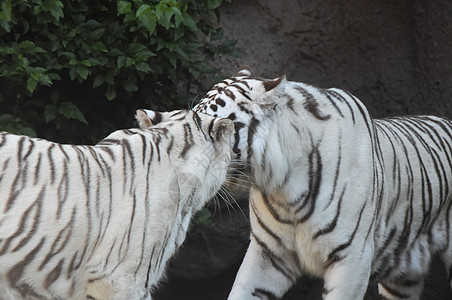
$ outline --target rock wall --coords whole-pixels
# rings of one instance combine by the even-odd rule
[[[267,78],[276,77],[286,73],[289,80],[300,81],[324,87],[338,87],[352,92],[365,103],[376,117],[405,114],[426,113],[444,114],[452,118],[452,37],[452,2],[447,0],[429,1],[398,0],[358,1],[347,0],[343,1],[329,0],[320,1],[292,0],[279,1],[265,0],[238,1],[223,6],[221,12],[221,23],[225,30],[226,37],[238,40],[237,47],[244,55],[239,59],[221,58],[221,68],[226,74],[235,72],[239,65],[245,64],[251,66],[257,74]]]
[[[452,118],[452,0],[378,0],[374,1],[330,0],[286,0],[282,1],[264,0],[243,0],[224,4],[220,10],[221,22],[226,38],[238,40],[237,47],[242,53],[241,58],[220,57],[217,63],[225,77],[234,74],[240,65],[250,65],[258,76],[271,78],[286,74],[289,80],[305,82],[323,87],[337,87],[350,91],[363,101],[375,117],[410,114],[437,114]],[[235,212],[224,210],[221,219],[218,214],[214,217],[216,226],[199,226],[190,233],[183,248],[170,265],[167,282],[155,295],[157,299],[185,300],[226,299],[228,293],[248,242],[248,223],[238,208]],[[445,269],[437,258],[431,269],[422,299],[452,299],[452,294],[447,282]],[[322,281],[311,278],[303,278],[288,294],[283,299],[321,299]],[[366,299],[376,299],[375,283],[371,282]],[[246,194],[239,203],[246,214]]]

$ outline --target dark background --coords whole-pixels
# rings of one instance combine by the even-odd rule
[[[258,77],[271,78],[286,74],[288,80],[305,82],[323,87],[336,87],[350,91],[364,102],[374,117],[414,114],[434,114],[452,118],[452,0],[416,0],[340,1],[328,0],[298,1],[246,0],[225,4],[220,8],[221,22],[225,30],[225,38],[238,40],[237,47],[243,54],[241,58],[222,57],[216,62],[226,77],[235,73],[240,65],[249,65]],[[156,294],[156,299],[226,299],[237,270],[247,246],[248,232],[246,193],[239,200],[244,212],[225,209],[214,217],[215,225],[204,225],[195,227],[169,268],[168,279]],[[446,278],[446,271],[440,260],[435,259],[428,277],[422,299],[452,299],[452,294]],[[322,281],[311,278],[303,278],[283,299],[321,299]],[[366,299],[376,299],[375,283],[371,282]]]

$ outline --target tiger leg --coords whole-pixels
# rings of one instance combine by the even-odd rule
[[[116,275],[93,278],[88,281],[86,288],[87,299],[104,300],[112,300],[135,299],[150,299],[150,293],[146,291],[144,282],[136,282],[133,276],[125,274]]]
[[[357,253],[354,255],[349,255],[334,263],[328,267],[325,273],[324,278],[325,281],[322,295],[324,300],[336,300],[363,299],[367,289],[371,271],[371,254],[372,252],[371,247],[367,247],[363,253]]]
[[[452,245],[449,245],[449,246],[441,256],[446,268],[447,273],[448,277],[448,281],[452,289]]]
[[[413,300],[420,299],[423,289],[424,285],[424,281],[422,278],[418,280],[408,280],[397,282],[382,281],[378,283],[378,288],[379,294],[381,299],[393,300],[400,299],[406,299]]]
[[[255,237],[252,234],[249,248],[241,265],[228,298],[229,300],[258,299],[280,299],[284,294],[294,283],[298,276],[290,268],[293,264],[290,259],[286,260],[275,255],[266,248],[259,244]]]
[[[98,300],[105,299],[112,299],[116,291],[113,289],[112,282],[111,283],[108,277],[106,278],[102,278],[90,279],[87,284],[86,289],[87,299],[94,299]]]

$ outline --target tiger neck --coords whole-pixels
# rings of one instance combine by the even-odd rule
[[[255,138],[250,146],[253,150],[253,155],[248,159],[252,169],[253,180],[259,189],[266,193],[272,193],[284,186],[290,172],[290,167],[289,165],[290,157],[287,156],[287,152],[283,148],[281,141],[280,131],[278,128],[278,124],[269,118],[266,122],[262,122],[259,129],[260,135],[256,138]]]
[[[270,195],[276,195],[281,199],[285,199],[290,202],[300,197],[300,194],[308,194],[311,187],[309,166],[313,163],[309,155],[313,150],[313,144],[312,139],[316,140],[319,137],[312,137],[307,128],[293,127],[289,121],[283,118],[273,117],[275,118],[268,118],[268,123],[263,123],[261,128],[262,137],[254,141],[252,146],[254,151],[250,161],[254,183],[262,193]],[[274,113],[281,114],[286,112],[276,112]],[[305,142],[309,139],[309,143]]]

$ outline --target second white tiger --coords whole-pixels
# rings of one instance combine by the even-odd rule
[[[194,109],[199,112],[232,119],[236,126],[234,151],[244,164],[251,167],[254,183],[250,198],[251,242],[232,289],[229,299],[273,299],[281,297],[304,271],[324,278],[323,299],[347,300],[364,298],[370,275],[379,278],[379,294],[384,299],[419,299],[432,255],[440,254],[451,277],[452,269],[452,122],[443,118],[424,116],[382,119],[372,119],[363,104],[354,96],[340,89],[320,89],[306,84],[286,81],[284,76],[271,81],[254,77],[249,70],[243,69],[237,75],[215,85]]]

